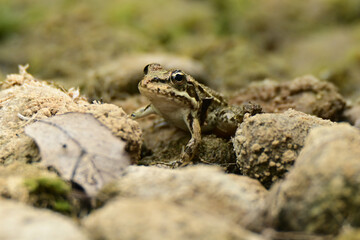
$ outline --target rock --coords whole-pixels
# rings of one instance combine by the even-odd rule
[[[8,75],[6,80],[1,83],[0,94],[0,164],[8,164],[14,161],[31,162],[39,160],[39,153],[37,148],[32,139],[25,135],[24,130],[24,126],[32,122],[33,119],[43,119],[58,114],[62,114],[68,112],[74,112],[91,113],[101,122],[112,131],[114,135],[126,141],[126,149],[131,156],[134,163],[139,159],[141,144],[141,132],[138,123],[128,118],[126,113],[120,108],[114,105],[108,104],[91,104],[87,102],[85,98],[81,97],[77,90],[64,91],[51,85],[44,81],[38,80],[26,72],[26,67],[21,67],[20,74],[16,74]]]
[[[360,128],[360,98],[357,103],[345,110],[344,115],[344,116],[348,122],[349,122],[356,127]]]
[[[333,125],[330,121],[321,119],[293,110],[289,110],[280,114],[259,114],[245,119],[238,129],[233,140],[234,147],[237,157],[237,164],[240,169],[241,173],[247,176],[258,179],[264,186],[269,187],[278,179],[283,177],[293,164],[304,144],[305,139],[308,134],[309,130],[315,127],[320,126]]]
[[[229,221],[225,218],[220,220],[208,213],[195,209],[188,208],[175,203],[161,200],[149,199],[122,199],[120,198],[115,201],[110,202],[102,208],[92,213],[82,221],[82,223],[94,239],[114,240],[119,239],[134,239],[149,240],[153,239],[164,240],[171,239],[175,240],[182,239],[202,239],[206,240],[219,239],[232,239],[261,240],[263,238],[240,227],[240,226]]]
[[[76,224],[69,219],[59,214],[54,213],[48,210],[32,208],[22,204],[8,200],[0,200],[0,239],[7,240],[19,239],[24,240],[46,240],[50,239],[55,240],[83,240],[88,239],[84,234],[80,228],[76,226]]]
[[[311,130],[304,147],[300,153],[294,167],[285,178],[285,180],[274,186],[270,191],[267,201],[267,223],[282,231],[302,231],[326,234],[336,234],[345,226],[360,227],[360,197],[359,193],[360,189],[360,131],[346,123],[337,125],[320,127]]]
[[[205,71],[203,66],[198,62],[189,58],[181,57],[175,55],[165,54],[133,54],[129,55],[124,55],[117,59],[107,63],[88,73],[90,77],[86,79],[85,86],[85,91],[90,98],[97,99],[101,99],[106,102],[111,102],[115,100],[123,99],[130,94],[139,93],[137,88],[138,82],[143,78],[143,70],[146,65],[152,63],[160,63],[167,69],[175,68],[183,70],[191,75],[199,81],[203,81],[205,78]]]
[[[244,103],[242,102],[251,101],[260,104],[265,112],[272,113],[283,112],[290,108],[325,119],[335,120],[339,120],[345,107],[345,101],[332,83],[321,81],[312,76],[304,76],[291,81],[279,83],[274,81],[266,80],[262,82],[250,85],[250,86],[238,92],[230,99],[230,103],[238,105]]]
[[[104,189],[102,197],[102,201],[106,200],[106,196],[116,196],[125,198],[164,200],[204,211],[218,216],[223,219],[228,219],[240,223],[245,220],[247,215],[261,210],[264,204],[264,200],[267,192],[263,186],[257,181],[244,176],[223,173],[219,168],[207,166],[196,166],[173,170],[154,167],[131,166],[117,182]]]
[[[360,228],[353,228],[345,227],[342,231],[335,239],[336,240],[356,240],[360,239]]]
[[[217,165],[221,167],[228,173],[237,173],[238,169],[236,166],[236,157],[231,140],[220,138],[213,134],[207,135],[202,136],[202,141],[199,147],[199,151],[198,155],[199,163],[203,163],[213,165]]]

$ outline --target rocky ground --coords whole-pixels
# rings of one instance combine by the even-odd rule
[[[60,0],[31,2],[18,0],[5,0],[0,2],[0,239],[228,239],[261,240],[280,239],[360,239],[360,88],[359,55],[360,3],[355,0],[288,1],[262,0],[255,4],[250,1],[170,1],[156,0],[150,2],[126,0],[103,3],[93,0],[83,3]],[[190,138],[189,134],[170,125],[161,124],[158,115],[133,121],[128,114],[149,102],[136,91],[144,66],[151,62],[158,62],[166,67],[183,69],[197,80],[222,92],[233,106],[250,102],[261,105],[263,113],[245,117],[233,137],[222,138],[211,133],[203,134],[199,150],[190,166],[171,170],[169,163],[177,159]],[[131,165],[93,194],[87,194],[82,184],[65,178],[59,169],[43,165],[42,150],[23,130],[34,122],[70,112],[91,114],[122,143]],[[17,74],[16,67],[29,62],[31,67],[21,66]],[[91,183],[91,175],[86,175],[85,180]],[[96,143],[96,132],[91,140]]]
[[[0,191],[3,201],[0,210],[6,222],[0,233],[3,239],[33,239],[35,232],[38,239],[239,239],[286,239],[291,237],[305,239],[330,239],[337,235],[340,240],[343,235],[357,234],[356,230],[348,230],[360,225],[358,190],[360,171],[359,158],[360,130],[349,123],[338,123],[328,119],[356,119],[356,114],[351,115],[351,110],[345,111],[345,100],[330,83],[323,84],[311,76],[274,86],[283,94],[277,101],[281,107],[291,102],[294,109],[283,107],[272,109],[274,87],[266,81],[261,85],[249,86],[249,100],[267,103],[268,112],[246,117],[233,138],[223,139],[214,135],[204,135],[199,152],[193,161],[194,166],[170,170],[167,163],[179,157],[182,147],[189,139],[190,135],[171,126],[156,127],[154,117],[135,122],[127,117],[121,105],[128,111],[145,102],[139,97],[117,102],[120,106],[111,104],[89,103],[74,90],[65,91],[44,81],[36,79],[22,67],[19,74],[12,74],[2,83],[0,92],[1,110],[1,186]],[[31,138],[24,133],[24,127],[34,121],[68,112],[91,113],[114,134],[126,142],[126,151],[130,153],[132,164],[117,179],[108,183],[94,196],[87,196],[85,192],[61,177],[57,171],[41,165],[41,152]],[[241,103],[245,96],[233,97],[233,104]],[[327,120],[322,114],[326,106]],[[304,95],[311,95],[305,98],[313,104],[304,101]],[[260,87],[262,95],[255,95]],[[312,94],[317,100],[311,100]]]

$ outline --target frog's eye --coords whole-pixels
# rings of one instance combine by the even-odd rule
[[[183,84],[186,80],[186,77],[184,73],[179,70],[174,71],[171,75],[171,80],[174,84],[179,85]]]

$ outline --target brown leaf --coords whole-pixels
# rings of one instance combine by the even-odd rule
[[[40,149],[42,159],[42,163],[46,166],[52,166],[59,172],[64,179],[73,181],[82,186],[89,195],[95,195],[100,188],[106,183],[117,178],[130,163],[130,159],[124,148],[126,143],[114,136],[109,130],[90,114],[80,113],[67,113],[62,115],[58,115],[44,120],[40,120],[32,124],[28,125],[25,129],[25,133],[34,139]]]

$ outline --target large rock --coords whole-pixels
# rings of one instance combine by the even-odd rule
[[[223,173],[219,168],[207,166],[197,166],[174,170],[154,167],[149,167],[131,166],[117,182],[105,188],[103,193],[106,196],[112,196],[116,195],[121,197],[160,200],[164,200],[192,208],[201,209],[206,212],[217,216],[223,219],[229,219],[236,222],[241,223],[246,220],[246,216],[262,210],[267,192],[263,186],[257,181],[244,176]]]
[[[231,98],[230,103],[239,105],[247,101],[255,102],[261,105],[264,112],[273,113],[284,112],[290,108],[325,119],[335,120],[339,120],[345,107],[345,100],[339,93],[336,87],[331,83],[322,81],[310,75],[297,78],[291,81],[283,82],[281,83],[273,81],[267,80],[253,84],[238,92]]]
[[[224,218],[219,218],[203,211],[192,208],[187,208],[176,203],[167,201],[151,199],[118,199],[109,203],[104,207],[94,212],[87,217],[82,222],[94,239],[114,240],[123,239],[154,240],[152,239],[162,240],[166,240],[170,239],[175,240],[185,239],[208,240],[236,239],[243,240],[261,240],[263,238],[242,228],[238,225]]]
[[[16,239],[27,240],[83,240],[88,239],[77,225],[69,219],[59,214],[54,213],[48,210],[38,209],[32,208],[22,204],[8,200],[0,200],[0,239],[5,240],[12,240]]]
[[[344,116],[348,122],[349,122],[356,127],[360,128],[360,97],[355,104],[347,109],[344,113]]]
[[[338,232],[343,226],[348,225],[356,227],[360,227],[360,147],[360,131],[357,129],[346,124],[338,124],[340,125],[321,127],[311,130],[304,147],[301,152],[294,167],[287,176],[284,181],[274,186],[271,190],[267,203],[267,223],[280,230],[305,231],[318,233],[333,234]]]
[[[280,178],[290,169],[297,157],[300,151],[304,145],[305,139],[311,129],[320,126],[325,126],[332,125],[332,122],[315,117],[293,110],[289,110],[280,114],[259,114],[249,118],[245,119],[238,129],[233,140],[235,150],[237,157],[237,164],[243,174],[257,179],[267,187]]]
[[[336,238],[335,240],[356,240],[360,239],[360,228],[352,228],[346,227]]]

